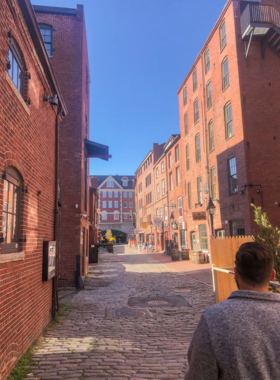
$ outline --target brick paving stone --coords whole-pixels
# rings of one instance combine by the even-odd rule
[[[126,247],[125,254],[101,254],[99,264],[90,266],[89,277],[86,282],[85,291],[78,292],[71,300],[64,320],[55,327],[51,325],[40,339],[33,358],[37,365],[32,374],[28,375],[28,380],[50,379],[77,380],[120,380],[183,379],[187,364],[187,350],[202,311],[214,303],[212,287],[181,272],[176,272],[148,255],[138,253]],[[128,301],[131,297],[147,298],[158,297],[174,297],[179,295],[185,298],[189,305],[184,307],[154,306],[147,307],[152,314],[151,318],[134,317],[130,318],[114,318],[111,308],[129,308]],[[107,283],[105,287],[95,286],[97,279]],[[174,290],[184,287],[188,288],[189,292],[179,293]]]

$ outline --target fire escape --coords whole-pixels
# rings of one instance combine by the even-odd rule
[[[266,5],[258,5],[248,4],[241,16],[241,29],[242,39],[245,43],[245,55],[247,60],[250,47],[252,40],[256,41],[260,41],[261,51],[261,56],[263,60],[264,58],[267,47],[274,51],[280,57],[280,12],[272,6]]]

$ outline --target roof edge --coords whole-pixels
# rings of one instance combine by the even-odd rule
[[[33,5],[33,8],[34,12],[40,13],[51,14],[59,14],[71,16],[76,16],[77,14],[77,9],[73,8],[55,7],[49,6]]]

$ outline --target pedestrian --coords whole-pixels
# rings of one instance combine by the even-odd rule
[[[185,376],[185,380],[272,380],[280,379],[279,351],[280,345],[280,330],[279,326],[280,316],[280,294],[269,292],[269,281],[275,280],[275,271],[273,267],[273,256],[268,248],[258,243],[250,242],[242,245],[237,252],[234,272],[238,290],[231,293],[227,300],[219,304],[214,305],[203,312],[199,323],[192,339],[188,353],[189,369]]]

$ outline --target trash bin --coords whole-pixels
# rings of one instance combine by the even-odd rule
[[[89,261],[90,265],[92,263],[98,263],[98,245],[91,245],[89,255]]]

